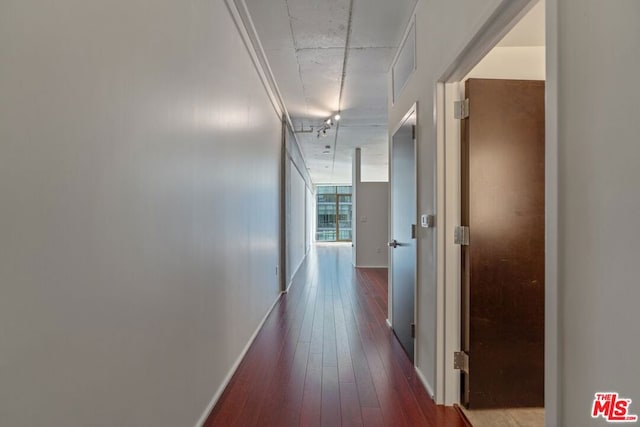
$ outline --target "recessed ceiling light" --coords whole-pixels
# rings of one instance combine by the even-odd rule
[[[339,121],[341,117],[340,114],[335,114],[334,119],[337,121]]]

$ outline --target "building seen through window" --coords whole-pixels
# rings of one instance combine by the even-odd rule
[[[317,198],[317,218],[316,241],[352,241],[352,186],[317,186],[316,190]]]

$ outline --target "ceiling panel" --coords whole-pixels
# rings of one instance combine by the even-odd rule
[[[415,6],[417,0],[354,0],[354,7],[352,23],[351,47],[357,48],[362,47],[397,47],[403,34]]]
[[[294,35],[295,47],[299,49],[314,48],[345,47],[348,26],[349,0],[332,0],[328,1],[308,0],[287,0],[289,14]]]
[[[306,49],[298,50],[297,54],[301,78],[306,101],[308,106],[312,111],[316,111],[319,115],[325,112],[327,117],[334,111],[338,110],[340,88],[342,75],[342,66],[344,55],[344,48],[332,48],[330,49]]]

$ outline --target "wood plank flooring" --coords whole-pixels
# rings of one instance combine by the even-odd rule
[[[410,361],[386,324],[387,308],[387,269],[354,269],[351,264],[351,247],[343,245],[314,247],[300,269],[289,292],[280,299],[206,422],[205,426],[430,426],[463,427],[465,423],[454,409],[435,405],[416,376]]]

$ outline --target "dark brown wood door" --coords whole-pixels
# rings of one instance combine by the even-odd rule
[[[470,243],[462,248],[463,294],[462,338],[464,349],[469,355],[469,373],[463,373],[463,399],[469,408],[491,408],[544,406],[544,294],[545,186],[544,81],[471,79],[466,82],[466,95],[469,100],[469,118],[462,120],[462,224],[470,227]]]

